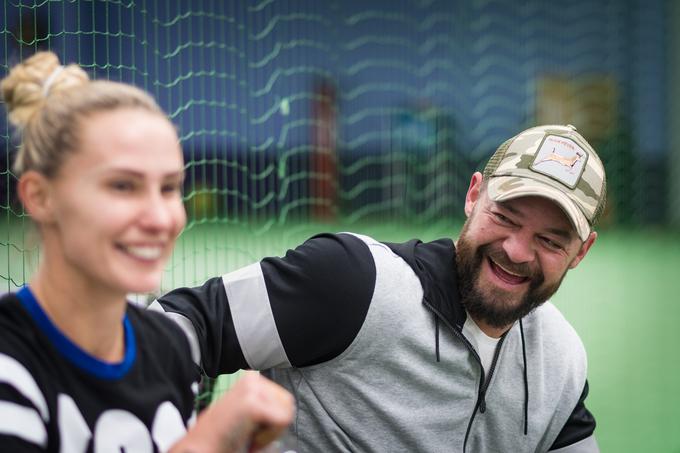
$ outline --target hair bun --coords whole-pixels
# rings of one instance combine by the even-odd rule
[[[27,123],[42,107],[47,97],[85,83],[89,81],[87,74],[77,65],[66,66],[63,70],[57,71],[60,66],[59,58],[52,52],[39,52],[34,55],[12,69],[9,74],[2,82],[0,86],[2,97],[6,104],[10,122],[22,130]]]

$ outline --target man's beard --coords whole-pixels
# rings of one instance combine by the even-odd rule
[[[493,247],[489,244],[484,244],[476,248],[467,238],[467,221],[456,244],[456,256],[458,279],[458,283],[462,304],[472,317],[482,321],[495,328],[505,328],[526,315],[545,302],[557,291],[566,272],[560,278],[555,284],[545,285],[545,278],[539,267],[533,268],[525,263],[513,263],[500,247]],[[529,278],[529,288],[519,302],[516,295],[508,293],[502,289],[491,286],[482,287],[479,280],[484,259],[490,258],[506,269]],[[516,300],[508,300],[509,296]]]

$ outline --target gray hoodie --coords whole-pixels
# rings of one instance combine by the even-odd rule
[[[453,241],[446,239],[424,244],[419,241],[386,245],[366,236],[343,234],[317,236],[282,258],[270,258],[207,283],[201,288],[174,291],[160,300],[163,309],[187,320],[190,340],[200,352],[203,368],[223,373],[225,360],[233,367],[261,369],[296,395],[297,414],[293,429],[300,452],[537,452],[552,450],[568,452],[598,452],[592,433],[596,423],[582,402],[587,394],[585,350],[578,336],[558,310],[548,301],[518,322],[501,339],[487,377],[476,352],[461,331],[467,315],[458,300]]]

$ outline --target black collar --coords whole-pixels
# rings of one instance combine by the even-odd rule
[[[424,292],[423,303],[427,305],[449,325],[461,331],[466,319],[466,313],[460,302],[458,287],[456,265],[456,252],[454,242],[450,239],[441,239],[427,243],[414,239],[404,243],[385,243],[391,250],[409,264],[420,280]]]

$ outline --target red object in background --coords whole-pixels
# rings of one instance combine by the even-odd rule
[[[336,89],[332,82],[323,79],[316,85],[314,97],[312,103],[312,117],[313,121],[311,129],[312,137],[311,168],[312,174],[310,178],[310,193],[314,201],[312,205],[312,218],[319,221],[330,222],[335,221],[337,214],[337,193],[338,189],[336,144],[337,132]]]

